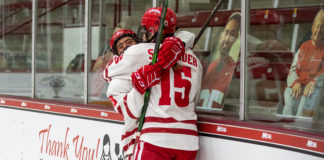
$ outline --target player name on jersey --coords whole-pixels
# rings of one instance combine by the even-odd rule
[[[197,58],[189,54],[185,53],[184,54],[180,59],[180,61],[187,63],[193,66],[197,67]]]

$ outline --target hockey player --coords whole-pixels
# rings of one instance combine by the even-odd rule
[[[106,99],[105,101],[100,101],[100,99],[104,99],[105,94],[102,94],[107,90],[103,91],[103,90],[107,84],[106,83],[104,79],[102,78],[102,74],[106,66],[111,60],[114,54],[115,55],[121,55],[128,47],[137,43],[138,43],[138,39],[136,35],[132,30],[124,29],[119,29],[113,34],[110,40],[110,46],[111,50],[105,49],[103,55],[98,57],[92,69],[93,75],[91,81],[91,97],[94,101],[90,102],[93,104],[105,104],[107,103]]]
[[[110,84],[108,88],[107,95],[113,103],[115,110],[124,115],[125,125],[122,137],[123,148],[126,156],[130,157],[134,143],[134,134],[137,129],[137,120],[140,116],[141,108],[144,103],[144,93],[147,88],[151,88],[151,94],[144,124],[139,143],[137,145],[134,156],[135,159],[155,159],[159,160],[176,159],[195,159],[198,148],[198,136],[196,123],[197,117],[194,111],[199,96],[202,74],[202,67],[200,62],[190,49],[193,45],[194,35],[187,32],[180,32],[174,35],[182,39],[173,36],[176,29],[176,16],[172,10],[168,9],[166,14],[165,27],[163,33],[164,39],[158,55],[158,59],[156,65],[150,65],[154,47],[154,43],[142,43],[129,47],[121,57],[114,57],[111,65],[107,66],[105,74],[106,78],[110,80]],[[161,15],[161,8],[150,8],[143,16],[139,31],[140,39],[150,42],[154,42],[158,29],[159,19]],[[184,46],[181,40],[186,42],[186,49],[184,54]],[[178,65],[177,69],[171,68],[174,64]]]
[[[116,31],[111,38],[110,43],[111,49],[113,54],[119,56],[124,53],[125,50],[132,45],[136,44],[138,43],[138,39],[136,35],[132,30],[125,29],[121,29],[117,31]]]
[[[106,67],[103,73],[103,76],[106,81],[111,82],[112,82],[111,88],[116,88],[119,93],[117,94],[128,93],[132,87],[131,86],[131,80],[130,82],[129,80],[130,84],[126,90],[122,90],[125,86],[123,82],[123,79],[119,80],[117,77],[119,76],[114,77],[114,81],[113,82],[109,76],[108,78],[108,66],[110,66],[113,62],[117,62],[119,58],[122,58],[123,56],[124,51],[129,47],[133,45],[138,43],[138,39],[135,33],[131,30],[124,29],[120,29],[113,34],[111,38],[110,45],[111,51],[114,55],[112,59],[108,65]],[[128,135],[125,134],[122,136],[122,144],[124,144],[123,150],[126,151],[124,155],[128,155],[131,153],[134,143],[135,139],[135,135]],[[121,111],[119,107],[114,106],[115,110],[119,113],[124,115],[125,119],[125,121],[128,125],[124,129],[125,131],[129,130],[129,127],[133,129],[137,127],[138,123],[137,124],[137,119],[129,118],[126,111],[125,114],[126,112],[125,116],[122,111]],[[113,84],[118,84],[118,80],[119,81],[121,82],[119,87],[115,85]],[[109,69],[109,71],[114,71],[114,69]],[[114,92],[114,90],[110,88],[110,91]],[[127,139],[123,138],[125,136],[129,137]],[[111,99],[111,100],[114,104],[114,100]],[[120,89],[119,91],[118,88]]]
[[[285,102],[285,106],[283,112],[284,115],[294,115],[301,116],[312,117],[316,108],[318,107],[321,93],[323,89],[324,77],[324,11],[323,9],[319,11],[314,20],[311,31],[312,33],[311,39],[303,43],[297,52],[295,56],[287,78],[287,87],[284,94]]]

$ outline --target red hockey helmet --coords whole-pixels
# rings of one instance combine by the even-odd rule
[[[143,26],[148,33],[157,33],[159,26],[162,9],[161,7],[153,7],[155,8],[151,8],[145,12],[142,18],[141,22],[141,26]],[[166,17],[165,17],[163,34],[170,34],[175,33],[176,29],[177,22],[175,13],[169,8],[167,8]]]
[[[133,30],[123,29],[121,29],[119,30],[112,35],[110,42],[110,46],[113,53],[113,54],[118,55],[117,53],[116,46],[117,43],[121,38],[129,36],[130,37],[134,38],[135,41],[137,41],[136,35],[135,32],[131,31]]]

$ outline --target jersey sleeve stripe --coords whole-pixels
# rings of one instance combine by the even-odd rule
[[[130,147],[135,144],[135,139],[132,139],[129,143],[124,146],[123,147],[124,152],[127,152],[128,149],[133,147]]]
[[[146,117],[145,120],[145,122],[151,122],[166,123],[174,123],[178,122],[183,123],[196,125],[197,121],[195,120],[187,120],[179,121],[171,117],[167,118],[151,117]]]
[[[106,67],[103,73],[103,77],[105,81],[109,82],[109,81],[112,79],[108,77],[108,68]]]
[[[114,96],[109,96],[109,99],[112,103],[114,107],[117,103],[117,100],[112,97]]]
[[[117,112],[123,115],[123,113],[121,109],[120,105],[116,106],[117,104],[116,98],[115,100],[113,97],[114,96],[109,96],[109,100],[112,102],[113,106]]]
[[[121,105],[117,106],[117,109],[118,113],[122,114],[123,116],[123,114],[122,110],[120,106]]]
[[[124,100],[124,105],[127,113],[129,117],[133,119],[137,119],[132,113],[129,109],[127,101],[127,95],[123,98]]]
[[[130,137],[128,136],[134,135],[137,130],[137,127],[135,128],[131,131],[129,131],[122,135],[122,140],[125,140],[123,139]]]
[[[142,130],[141,134],[154,133],[164,133],[177,134],[190,135],[194,136],[198,136],[198,132],[193,130],[183,129],[166,128],[161,128],[157,127],[155,128],[147,128]]]

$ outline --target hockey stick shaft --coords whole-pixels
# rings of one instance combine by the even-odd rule
[[[157,60],[157,58],[161,42],[163,34],[164,24],[165,19],[166,15],[166,13],[168,5],[168,0],[164,0],[163,3],[161,17],[159,25],[159,29],[157,33],[157,36],[154,51],[152,59],[152,65],[153,63],[154,65]],[[142,108],[141,114],[139,119],[139,123],[138,127],[137,132],[140,133],[142,129],[144,124],[145,116],[147,110],[150,94],[150,87],[145,93],[144,100],[144,104]]]
[[[196,44],[199,40],[201,36],[207,27],[211,19],[216,13],[223,2],[225,0],[219,0],[217,4],[212,11],[208,18],[199,32],[195,38],[194,43],[192,48],[194,48]]]

